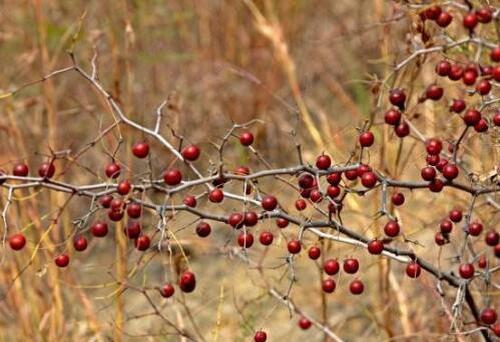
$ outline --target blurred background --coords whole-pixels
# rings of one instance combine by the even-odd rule
[[[368,120],[372,120],[376,143],[364,161],[393,176],[417,177],[426,150],[412,139],[404,146],[381,124],[386,105],[375,107],[381,84],[395,62],[403,59],[420,41],[413,39],[416,17],[396,2],[381,0],[342,0],[244,1],[222,0],[12,1],[0,1],[0,94],[72,64],[67,51],[72,51],[79,64],[90,72],[94,55],[100,81],[122,107],[127,116],[150,128],[154,125],[157,106],[167,100],[162,133],[170,142],[178,141],[172,132],[202,147],[201,170],[217,160],[215,145],[233,124],[261,120],[251,126],[257,151],[274,167],[297,165],[296,141],[302,145],[304,159],[311,164],[322,151],[330,154],[336,164],[348,161],[355,148],[358,130]],[[165,317],[208,341],[250,341],[255,330],[266,329],[270,341],[329,341],[320,330],[301,331],[297,326],[298,317],[266,293],[269,285],[285,293],[289,282],[284,261],[287,240],[297,235],[297,226],[278,232],[273,221],[261,222],[255,231],[266,229],[276,233],[275,248],[267,251],[260,245],[249,251],[249,256],[269,266],[282,265],[264,271],[265,277],[230,252],[235,236],[226,226],[213,223],[214,236],[202,241],[194,235],[195,217],[178,213],[168,224],[187,253],[189,266],[174,243],[173,255],[151,251],[141,254],[122,236],[120,223],[105,240],[92,240],[87,251],[77,255],[72,249],[73,220],[86,214],[91,202],[40,189],[18,191],[8,213],[9,229],[26,233],[29,248],[19,254],[3,248],[0,279],[0,335],[3,340],[35,341],[182,340],[165,334],[169,330],[140,291],[124,290],[115,279],[149,289],[177,279],[178,270],[188,267],[197,272],[198,290],[186,296],[177,291],[174,299],[162,299],[155,289],[148,292]],[[56,150],[64,157],[56,161],[57,179],[82,185],[104,181],[102,171],[123,135],[117,157],[131,179],[139,179],[146,165],[132,158],[129,147],[143,135],[122,125],[76,158],[71,158],[114,121],[104,100],[77,73],[67,73],[29,87],[0,101],[0,166],[9,171],[17,161],[24,161],[34,170]],[[321,273],[304,252],[295,262],[297,281],[292,292],[293,301],[303,310],[325,324],[346,341],[429,341],[444,337],[451,322],[442,304],[451,305],[454,297],[439,297],[434,278],[424,275],[416,281],[403,277],[403,266],[382,258],[368,258],[354,247],[327,243],[306,236],[306,246],[323,245],[326,257],[345,258],[351,256],[361,257],[361,277],[367,292],[355,298],[347,292],[349,279],[339,278],[336,292],[326,296],[320,290]],[[398,213],[408,238],[420,242],[412,247],[434,262],[441,255],[443,268],[452,263],[433,244],[433,236],[442,216],[455,206],[467,206],[465,199],[448,189],[439,196],[406,191],[407,205]],[[343,222],[368,236],[379,236],[385,222],[376,215],[380,204],[377,195],[349,197]],[[441,116],[446,106],[423,105],[413,112],[416,125],[429,136],[453,137],[459,124]],[[498,149],[492,149],[494,140],[470,140],[474,158],[468,162],[477,173],[488,171],[497,162]],[[234,138],[228,142],[225,164],[229,170],[244,164],[255,170],[266,167]],[[416,94],[432,79],[432,67],[410,68],[397,81]],[[282,205],[291,210],[298,195],[271,178],[260,185],[277,195]],[[152,169],[156,176],[175,159],[152,140]],[[55,269],[52,256],[67,250],[72,259],[69,269]],[[201,202],[214,213],[241,210],[241,203],[227,201],[225,208]],[[146,213],[143,223],[158,242],[155,213]],[[499,219],[490,210],[477,209],[486,225]],[[2,189],[2,207],[6,204],[7,191]],[[303,215],[314,216],[310,207]],[[182,195],[171,200],[180,204]],[[394,244],[408,246],[402,239]],[[150,195],[161,202],[160,194]]]

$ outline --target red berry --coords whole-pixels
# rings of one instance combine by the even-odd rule
[[[340,187],[332,185],[329,185],[327,188],[327,194],[330,198],[334,198],[340,195],[341,190]]]
[[[188,207],[192,208],[196,207],[197,203],[196,197],[195,197],[191,195],[185,195],[187,196],[183,199],[183,203]]]
[[[463,119],[464,123],[468,126],[473,126],[479,122],[481,118],[481,113],[478,111],[474,109],[471,109],[467,110],[463,117]]]
[[[341,179],[341,172],[334,172],[330,174],[326,177],[327,181],[330,185],[337,185],[340,183]],[[500,111],[499,114],[499,123],[500,121]]]
[[[439,155],[442,149],[442,144],[441,140],[435,138],[431,138],[426,141],[426,149],[429,155]]]
[[[259,240],[261,244],[267,246],[272,244],[274,236],[273,235],[271,232],[263,231],[265,232],[261,232],[259,239]]]
[[[300,253],[301,249],[301,245],[300,241],[296,240],[292,240],[288,242],[287,246],[288,252],[292,254],[296,254]]]
[[[69,256],[65,254],[60,254],[62,255],[58,255],[54,260],[55,264],[59,267],[63,268],[67,266],[68,266],[70,260]]]
[[[16,164],[13,169],[13,175],[19,177],[24,177],[28,176],[29,170],[27,165],[26,164],[18,163],[20,164]]]
[[[103,237],[107,235],[108,233],[108,227],[107,223],[100,221],[98,221],[91,226],[90,230],[92,235],[96,237]]]
[[[441,172],[443,171],[444,167],[448,164],[448,160],[444,159],[440,159],[436,165],[436,168]]]
[[[16,234],[11,235],[8,240],[9,240],[9,244],[11,248],[12,249],[17,251],[23,249],[26,243],[26,240],[23,234],[19,233],[14,233]]]
[[[434,5],[425,10],[425,17],[430,20],[436,20],[442,12],[442,10],[440,6]]]
[[[463,111],[466,107],[466,104],[464,100],[460,99],[454,99],[450,107],[450,111],[457,113],[459,113]]]
[[[366,132],[362,132],[359,137],[359,142],[362,147],[369,147],[373,145],[374,141],[374,137],[373,133],[369,131],[364,131]]]
[[[377,176],[372,172],[365,172],[361,177],[361,183],[367,188],[373,188],[376,184],[377,180]]]
[[[194,290],[196,286],[196,281],[195,274],[189,271],[185,271],[181,276],[179,282],[179,286],[183,292],[189,293],[194,291]]]
[[[426,91],[426,97],[429,99],[436,101],[442,98],[444,92],[442,87],[436,86],[438,85],[433,84],[428,87]]]
[[[173,186],[177,185],[181,183],[182,177],[180,170],[176,169],[170,169],[165,171],[164,170],[163,176],[164,182],[168,185]]]
[[[443,28],[447,27],[452,21],[453,19],[453,17],[449,12],[443,11],[438,17],[436,20],[437,25]]]
[[[420,276],[421,268],[419,264],[418,264],[414,261],[410,262],[406,266],[406,275],[411,278],[417,278]]]
[[[441,60],[436,66],[435,69],[436,73],[440,76],[448,76],[451,70],[451,63],[445,60]]]
[[[242,133],[241,133],[239,138],[240,142],[243,146],[249,146],[253,143],[254,139],[254,137],[252,133],[247,131]]]
[[[467,70],[465,70],[462,77],[462,80],[464,84],[470,86],[474,85],[477,79],[477,71]]]
[[[436,171],[434,167],[428,166],[421,169],[421,176],[424,180],[429,181],[431,181],[435,179],[436,175]]]
[[[359,280],[355,280],[351,282],[349,288],[351,293],[355,295],[359,295],[359,294],[363,293],[364,289],[364,284]]]
[[[464,15],[463,20],[463,25],[470,30],[472,30],[477,26],[478,22],[478,18],[476,14],[472,12],[467,13],[469,14]]]
[[[305,200],[301,199],[298,199],[297,201],[296,199],[295,206],[298,211],[301,211],[305,209],[307,205]]]
[[[389,96],[390,103],[398,107],[402,110],[404,109],[404,105],[406,100],[406,96],[403,90],[399,89],[393,89],[392,91],[391,89]]]
[[[330,275],[334,275],[337,274],[340,269],[340,265],[338,261],[334,259],[329,259],[324,262],[323,268],[326,274]]]
[[[124,212],[123,211],[119,211],[111,209],[108,211],[108,215],[109,219],[115,222],[116,222],[120,221],[123,217],[124,216]]]
[[[499,243],[500,239],[499,233],[498,233],[494,230],[490,230],[486,233],[485,240],[486,244],[490,246],[495,246]]]
[[[437,178],[431,181],[430,180],[428,187],[430,191],[437,193],[443,190],[444,184],[442,180]]]
[[[313,203],[318,203],[322,201],[323,197],[320,191],[315,189],[313,190],[312,190],[310,194],[310,198]]]
[[[479,236],[481,233],[483,229],[483,225],[479,222],[474,222],[470,223],[467,229],[468,233],[472,236]]]
[[[476,86],[476,91],[481,95],[487,95],[491,90],[491,84],[488,80],[482,79]]]
[[[391,109],[385,113],[384,117],[385,123],[395,126],[396,125],[400,122],[401,118],[401,113],[399,110],[395,109]]]
[[[54,176],[55,172],[55,167],[53,163],[51,162],[44,162],[46,163],[42,163],[38,171],[39,176],[43,178],[51,178]]]
[[[448,242],[447,238],[445,238],[441,232],[437,232],[435,235],[435,243],[440,246],[441,246],[447,243]]]
[[[144,251],[148,249],[150,246],[150,238],[146,235],[142,235],[135,239],[135,245],[136,249],[140,251]]]
[[[129,222],[126,228],[124,228],[124,234],[130,239],[134,240],[138,238],[141,234],[141,225],[137,222]]]
[[[455,81],[459,80],[462,78],[463,74],[463,69],[460,65],[454,64],[451,67],[451,69],[448,76],[450,80]]]
[[[349,258],[351,259],[346,259],[343,264],[343,269],[346,273],[353,274],[357,272],[359,268],[359,263],[357,259],[355,259]]]
[[[396,193],[394,193],[391,197],[391,201],[395,206],[399,206],[405,203],[405,198],[403,194],[399,192]]]
[[[384,245],[382,241],[377,239],[376,239],[369,242],[368,241],[367,247],[370,254],[381,254],[384,248]]]
[[[87,239],[83,236],[79,235],[81,236],[76,236],[73,241],[73,245],[75,250],[78,251],[85,251],[88,245]]]
[[[444,177],[450,181],[454,179],[458,176],[459,172],[459,170],[457,166],[453,164],[447,163],[449,164],[445,165],[442,171]]]
[[[309,174],[304,174],[300,176],[298,180],[298,184],[301,189],[309,189],[313,187],[315,183],[315,180],[313,176]]]
[[[336,284],[333,278],[327,278],[323,280],[322,284],[322,288],[324,292],[329,293],[333,293],[336,287]]]
[[[133,218],[137,218],[141,217],[142,212],[142,208],[140,204],[139,203],[131,202],[127,207],[127,213],[128,217]]]
[[[357,179],[358,175],[358,171],[356,170],[349,170],[344,172],[345,176],[348,180],[353,180]]]
[[[110,195],[103,195],[99,200],[99,202],[103,208],[110,208],[113,197]]]
[[[445,219],[441,221],[440,225],[440,229],[441,233],[446,234],[452,233],[451,232],[453,228],[453,224],[450,220],[446,219]]]
[[[392,220],[389,220],[384,227],[384,233],[389,237],[394,237],[398,235],[400,231],[400,226],[396,221]]]
[[[254,336],[254,341],[257,342],[265,342],[267,339],[267,334],[263,331],[257,331]]]
[[[289,221],[287,219],[279,217],[279,218],[276,219],[276,224],[278,227],[282,229],[287,227],[289,223]]]
[[[223,191],[217,188],[215,189],[214,189],[210,192],[208,197],[211,202],[215,203],[219,203],[223,201],[224,197]]]
[[[476,11],[476,14],[479,22],[484,24],[488,23],[492,21],[492,12],[490,8],[486,7],[482,7]]]
[[[119,198],[113,198],[110,203],[110,208],[115,211],[119,211],[123,209],[125,206],[125,204],[123,200]]]
[[[435,166],[439,163],[440,159],[439,155],[427,155],[426,157],[426,161],[429,165],[434,166]]]
[[[494,324],[496,322],[497,318],[497,314],[495,310],[490,308],[485,308],[481,313],[480,318],[482,322],[488,325]]]
[[[254,239],[252,234],[247,232],[248,233],[243,232],[239,234],[237,240],[238,244],[240,247],[249,248],[253,245]]]
[[[269,211],[273,211],[278,205],[277,198],[271,195],[267,195],[262,199],[261,204],[264,210]]]
[[[116,178],[120,175],[121,167],[116,163],[112,163],[108,165],[107,165],[105,169],[105,173],[108,178]]]
[[[244,166],[240,166],[235,169],[234,173],[238,175],[249,175],[250,173],[250,169],[248,167]]]
[[[320,256],[321,254],[321,250],[320,248],[316,246],[313,246],[309,248],[308,253],[309,258],[313,260],[317,260]]]
[[[327,155],[321,154],[323,155],[318,156],[316,162],[316,167],[319,169],[324,170],[328,169],[331,165],[331,158]]]
[[[483,255],[481,255],[478,260],[478,267],[483,269],[487,267],[488,263],[488,262],[485,256]]]
[[[248,227],[250,227],[255,226],[258,222],[258,216],[255,212],[251,211],[244,213],[244,225]]]
[[[162,297],[167,298],[171,297],[175,293],[175,289],[172,284],[168,283],[169,284],[166,284],[160,289],[160,293]]]
[[[461,264],[459,267],[459,273],[461,277],[465,279],[469,279],[473,277],[474,276],[474,272],[475,270],[473,265],[468,263],[466,264]]]
[[[371,171],[372,171],[372,169],[369,165],[363,164],[361,164],[356,170],[358,178],[359,177],[360,177],[365,173]]]
[[[132,151],[135,157],[142,159],[146,157],[149,153],[149,147],[148,143],[144,142],[137,142],[133,144]]]
[[[302,316],[299,320],[298,324],[299,326],[302,330],[306,330],[310,328],[312,324],[310,320]]]
[[[182,151],[182,155],[184,159],[189,161],[193,161],[197,160],[200,154],[200,149],[195,145],[187,145]]]
[[[461,211],[457,209],[454,209],[449,212],[449,216],[450,220],[456,223],[460,222],[462,219],[462,213]]]
[[[400,138],[403,138],[409,135],[410,131],[410,127],[409,126],[406,122],[402,121],[397,126],[396,125],[394,130],[396,135]]]
[[[487,121],[483,118],[481,118],[478,123],[477,122],[474,126],[474,130],[479,133],[482,133],[487,131],[489,127]]]
[[[198,236],[203,238],[209,236],[211,232],[211,228],[209,224],[205,222],[202,221],[201,223],[200,221],[196,227],[196,233]]]
[[[500,337],[500,323],[496,323],[498,324],[495,324],[490,327],[493,333],[498,337]]]
[[[128,180],[124,180],[120,182],[119,182],[117,186],[117,191],[119,194],[123,196],[127,195],[130,191],[132,187],[129,181]]]
[[[496,47],[492,49],[490,55],[490,59],[494,62],[500,62],[500,46],[496,46]]]
[[[244,216],[240,213],[236,212],[231,214],[230,214],[228,218],[228,222],[233,228],[238,229],[244,226]]]

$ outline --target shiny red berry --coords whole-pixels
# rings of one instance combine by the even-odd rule
[[[194,290],[196,286],[196,281],[195,274],[189,271],[185,271],[181,276],[179,282],[179,286],[183,292],[189,293],[194,291]]]
[[[245,248],[249,248],[253,245],[254,239],[252,234],[247,232],[248,233],[243,232],[239,234],[237,240],[239,246]]]
[[[452,180],[458,177],[459,171],[458,167],[454,164],[448,163],[449,164],[445,165],[442,171],[443,176],[447,179],[450,180]]]
[[[323,280],[322,284],[322,288],[325,293],[333,293],[336,287],[336,284],[333,278],[327,278]]]
[[[257,331],[254,336],[254,342],[266,342],[267,338],[267,336],[266,332],[262,331]]]
[[[263,233],[262,231],[259,237],[259,242],[263,245],[268,246],[272,244],[274,237],[272,233],[267,231],[264,231]]]
[[[316,246],[313,246],[309,248],[308,253],[309,258],[313,260],[317,260],[321,255],[321,250],[320,248]]]
[[[364,290],[364,285],[362,281],[358,280],[355,280],[351,282],[349,286],[350,292],[355,295],[360,295]]]
[[[28,166],[26,164],[20,163],[18,164],[16,164],[13,169],[13,175],[19,177],[24,177],[28,176],[29,170]]]
[[[247,131],[242,133],[241,133],[239,138],[240,142],[243,146],[249,146],[253,143],[254,139],[254,137],[252,133]]]
[[[408,262],[406,269],[406,273],[408,277],[413,278],[417,278],[420,276],[421,272],[421,267],[417,262],[413,261],[409,263]]]
[[[208,197],[211,202],[215,203],[219,203],[223,201],[224,197],[223,191],[220,189],[216,188],[211,191],[210,192]]]
[[[200,154],[200,148],[195,145],[187,145],[182,151],[182,155],[184,159],[190,161],[194,161],[198,159]]]
[[[459,267],[459,273],[461,277],[465,279],[469,279],[473,277],[474,276],[474,272],[475,270],[473,265],[468,263],[464,264],[461,264]]]
[[[120,182],[119,182],[117,186],[117,191],[120,195],[124,196],[128,194],[131,191],[132,187],[129,181],[128,180],[124,180]]]
[[[457,113],[461,113],[466,108],[466,104],[464,100],[460,99],[453,99],[452,103],[450,106],[450,111]]]
[[[396,125],[400,122],[401,118],[401,113],[399,110],[395,109],[390,109],[385,113],[384,118],[385,123],[395,126]]]
[[[384,227],[384,233],[389,237],[394,237],[398,235],[400,231],[400,227],[399,223],[393,220],[389,220]]]
[[[81,236],[76,236],[73,240],[73,245],[75,250],[78,251],[83,251],[87,249],[88,244],[87,239],[83,236],[79,235]]]
[[[346,259],[343,264],[343,269],[346,273],[353,274],[357,272],[359,268],[359,263],[357,259],[355,259],[349,258],[351,259]]]
[[[129,222],[127,226],[127,227],[124,228],[124,233],[129,239],[134,240],[138,238],[141,234],[141,227],[140,223],[136,222]]]
[[[321,170],[325,170],[329,168],[331,165],[331,158],[327,155],[321,154],[323,155],[318,156],[316,160],[316,167]]]
[[[433,84],[428,87],[426,91],[426,97],[429,99],[436,101],[442,98],[444,92],[443,88]]]
[[[472,30],[477,26],[478,22],[478,18],[476,14],[471,12],[463,16],[463,24],[467,29]]]
[[[55,172],[55,167],[53,163],[51,162],[44,162],[46,163],[42,163],[38,170],[38,173],[40,177],[45,178],[51,178],[54,176]]]
[[[183,200],[184,205],[186,205],[188,207],[192,208],[196,207],[197,203],[196,197],[191,195],[186,195]]]
[[[486,233],[485,240],[486,244],[490,246],[495,246],[499,243],[500,239],[499,233],[494,230],[490,230]]]
[[[340,265],[338,261],[334,259],[329,259],[324,262],[323,268],[326,274],[330,275],[334,275],[338,273],[340,269]]]
[[[381,254],[384,248],[384,245],[382,241],[377,239],[376,239],[369,242],[368,241],[367,248],[370,254],[376,254],[374,255]]]
[[[163,285],[160,291],[161,296],[165,298],[168,298],[174,295],[175,291],[175,289],[173,285],[169,283],[164,285]]]
[[[108,227],[107,223],[100,221],[98,221],[91,226],[90,230],[92,235],[96,237],[103,237],[107,235],[108,233]]]
[[[135,157],[142,159],[146,157],[149,153],[149,144],[145,142],[135,142],[132,148],[132,153],[133,153]]]
[[[142,235],[135,239],[135,246],[137,250],[142,251],[146,251],[150,246],[150,238],[146,235]]]
[[[15,233],[9,237],[8,241],[11,248],[12,249],[17,251],[23,249],[26,243],[26,240],[23,234],[19,233]]]
[[[310,320],[302,316],[299,320],[298,323],[299,327],[303,330],[306,330],[310,328],[312,324]]]
[[[209,236],[211,232],[211,228],[209,224],[205,222],[202,221],[201,223],[200,221],[196,227],[196,233],[198,236],[203,238]]]
[[[116,163],[112,163],[108,165],[107,165],[105,169],[105,173],[108,178],[116,178],[120,175],[121,167]]]
[[[54,260],[55,263],[58,267],[63,268],[68,266],[70,260],[69,256],[65,254],[60,254],[62,255],[58,255]]]
[[[405,203],[405,198],[403,194],[399,192],[396,193],[394,193],[391,197],[391,201],[395,206],[399,206]]]
[[[278,203],[277,198],[271,195],[267,195],[263,197],[261,203],[263,209],[267,211],[273,211],[278,205]]]
[[[182,180],[182,173],[177,169],[170,169],[164,171],[163,176],[164,181],[167,185],[174,186],[179,184]]]
[[[488,325],[494,324],[496,322],[497,318],[497,314],[495,310],[490,308],[485,308],[481,313],[480,318],[482,322]]]
[[[300,241],[296,240],[292,240],[288,242],[287,246],[288,252],[292,254],[296,254],[300,253],[301,249],[301,245]]]
[[[469,224],[469,225],[467,228],[468,233],[472,236],[479,236],[481,233],[483,229],[483,225],[479,222],[476,221]]]

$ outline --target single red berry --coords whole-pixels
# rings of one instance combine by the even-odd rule
[[[476,11],[476,14],[479,22],[484,24],[488,23],[492,21],[492,17],[493,15],[491,9],[487,7],[482,7]]]
[[[330,275],[334,275],[338,273],[340,269],[340,265],[338,261],[334,259],[329,259],[324,262],[323,268],[326,274]]]
[[[110,204],[110,208],[115,211],[119,211],[123,209],[125,207],[125,203],[122,199],[118,198],[112,198]]]
[[[289,223],[289,221],[287,219],[279,217],[279,218],[276,219],[276,224],[278,227],[282,229],[287,227]]]
[[[454,209],[449,212],[449,216],[450,220],[456,223],[460,222],[462,219],[462,212],[458,209]]]
[[[238,244],[240,247],[249,248],[253,245],[254,239],[252,234],[247,232],[248,233],[243,232],[239,234],[237,240]]]
[[[468,233],[472,236],[479,236],[481,233],[483,229],[483,225],[479,222],[476,221],[469,224],[469,225],[467,228]]]
[[[186,205],[188,207],[192,208],[196,207],[197,203],[196,197],[191,195],[186,195],[186,196],[183,200],[184,205]]]
[[[108,165],[107,165],[105,169],[105,173],[108,178],[116,178],[120,175],[121,169],[121,167],[116,163],[112,163]]]
[[[312,324],[310,320],[302,316],[299,320],[298,323],[299,327],[303,330],[308,330],[311,326]]]
[[[104,208],[110,208],[113,197],[110,195],[103,195],[99,200],[100,205]]]
[[[417,278],[420,276],[421,272],[421,267],[417,262],[413,261],[409,263],[408,262],[406,269],[406,273],[408,277],[413,278]]]
[[[310,198],[313,203],[318,203],[322,201],[323,197],[320,191],[315,189],[313,190],[312,190],[310,194]]]
[[[323,155],[318,156],[316,162],[316,167],[319,169],[324,170],[328,169],[331,165],[331,158],[327,155],[321,154]]]
[[[391,201],[395,206],[399,206],[405,203],[405,199],[404,195],[400,192],[396,192],[398,193],[394,193],[391,197]]]
[[[363,293],[364,289],[364,285],[362,281],[358,280],[355,280],[351,282],[349,288],[351,293],[355,295],[359,295],[359,294]]]
[[[438,17],[436,20],[437,25],[443,28],[447,27],[452,21],[453,20],[453,16],[448,12],[447,11],[443,11]]]
[[[441,246],[447,243],[448,241],[448,240],[441,232],[437,232],[435,235],[435,243],[439,246]]]
[[[55,167],[53,163],[51,162],[44,162],[46,163],[42,163],[38,171],[39,176],[43,178],[51,178],[54,176],[55,172]]]
[[[253,143],[254,139],[254,137],[252,133],[247,131],[242,133],[241,133],[239,138],[240,142],[243,146],[249,146]]]
[[[464,15],[463,20],[463,24],[467,29],[472,30],[477,26],[478,22],[478,18],[476,14],[472,12],[467,13],[469,14]]]
[[[426,91],[426,97],[429,99],[436,101],[442,98],[444,92],[443,88],[433,84],[428,87]]]
[[[124,216],[124,212],[121,210],[115,210],[111,209],[108,211],[108,215],[109,219],[115,222],[116,222],[120,221],[123,217]]]
[[[475,270],[473,265],[468,263],[464,264],[461,264],[459,267],[459,273],[461,277],[465,279],[469,279],[473,277],[474,276],[474,272]]]
[[[425,11],[425,17],[430,20],[436,20],[442,12],[442,10],[440,6],[434,5],[430,7],[428,7]]]
[[[138,142],[134,143],[133,148],[132,146],[132,151],[135,157],[142,159],[146,157],[149,153],[149,144],[145,142],[141,141],[143,142]]]
[[[236,229],[242,228],[244,224],[244,217],[241,213],[237,212],[236,212],[229,215],[228,220],[229,225]]]
[[[224,197],[223,191],[220,189],[216,188],[216,189],[211,190],[208,197],[211,202],[215,203],[219,203],[223,201]]]
[[[138,238],[141,234],[141,226],[139,222],[129,222],[126,228],[124,228],[124,233],[129,239],[134,240]]]
[[[404,107],[406,99],[406,95],[404,91],[400,89],[394,89],[390,91],[389,97],[389,101],[394,105],[398,107],[399,109],[404,110]]]
[[[271,195],[267,195],[262,198],[261,204],[263,209],[267,211],[273,211],[278,205],[278,203],[277,198]]]
[[[357,272],[359,268],[359,263],[357,259],[349,258],[351,259],[346,259],[343,264],[343,269],[346,273],[353,274]]]
[[[108,227],[107,223],[100,221],[98,221],[91,226],[90,230],[92,235],[96,237],[103,237],[107,235],[108,233]]]
[[[362,147],[369,147],[373,145],[374,141],[374,137],[373,133],[369,131],[364,131],[366,132],[362,132],[359,137],[359,142]]]
[[[146,235],[142,235],[135,239],[135,246],[137,250],[142,251],[146,251],[150,246],[150,238]]]
[[[83,236],[79,235],[81,236],[75,236],[75,238],[73,240],[73,245],[75,250],[78,251],[83,251],[87,249],[88,244],[87,239]]]
[[[359,177],[360,177],[365,173],[371,171],[372,171],[372,167],[366,164],[360,164],[356,170],[358,178]]]
[[[429,181],[431,181],[435,179],[436,175],[436,170],[434,167],[428,166],[421,169],[421,176],[424,180]]]
[[[295,201],[295,206],[298,211],[301,211],[305,209],[307,205],[305,200],[301,199],[299,199]]]
[[[496,62],[500,62],[500,46],[496,46],[496,47],[492,49],[490,53],[490,57],[491,61]]]
[[[450,107],[450,111],[457,113],[461,113],[466,108],[466,104],[464,100],[460,99],[453,99],[452,103]]]
[[[478,123],[477,122],[474,126],[474,130],[479,133],[482,133],[487,131],[489,127],[487,121],[483,118],[481,118]]]
[[[435,138],[431,138],[426,141],[426,150],[429,155],[439,155],[442,150],[442,144],[441,140]]]
[[[180,170],[176,169],[170,169],[165,171],[164,170],[163,176],[164,182],[168,185],[173,186],[177,185],[181,183],[182,177]]]
[[[446,234],[452,233],[451,232],[453,228],[453,224],[450,220],[446,219],[443,219],[440,224],[440,229],[441,233]]]
[[[495,125],[496,126],[500,126],[500,111],[499,111],[495,113],[493,117],[493,122]]]
[[[437,178],[431,181],[430,180],[428,187],[431,192],[435,192],[436,193],[441,192],[444,186],[444,182],[441,179]]]
[[[400,231],[400,226],[396,221],[392,220],[389,220],[384,227],[384,233],[389,237],[394,237],[398,235]]]
[[[19,177],[24,177],[28,176],[29,170],[27,165],[22,163],[18,163],[20,164],[16,164],[13,169],[13,175]]]
[[[9,241],[9,245],[11,248],[12,249],[17,251],[23,249],[26,243],[26,240],[23,234],[19,233],[14,233],[16,234],[11,235],[8,240]]]
[[[234,173],[238,175],[249,175],[250,173],[250,169],[246,166],[240,166],[235,169]]]
[[[458,167],[454,164],[447,163],[449,164],[445,165],[442,171],[444,177],[450,181],[454,179],[458,176],[459,172],[459,171]]]
[[[342,173],[340,172],[334,172],[330,174],[326,177],[327,181],[330,185],[338,185],[340,182]],[[500,121],[500,111],[499,113],[499,123]]]
[[[244,225],[248,227],[250,227],[255,226],[258,222],[258,216],[255,212],[251,211],[249,211],[244,213]]]
[[[403,121],[396,125],[394,130],[396,135],[400,138],[403,138],[409,135],[410,133],[410,128],[408,124],[404,121]]]
[[[160,293],[162,297],[167,298],[171,297],[175,293],[175,289],[173,285],[169,283],[164,285],[163,285],[161,289],[160,288]]]
[[[308,253],[309,258],[313,260],[317,260],[320,256],[321,254],[321,250],[320,248],[316,246],[313,246],[309,248]]]
[[[478,266],[479,268],[484,269],[487,267],[488,263],[488,262],[485,256],[483,255],[481,255],[478,260]]]
[[[499,233],[494,230],[490,230],[486,233],[485,240],[486,244],[490,246],[495,246],[499,243],[500,239]]]
[[[265,342],[267,339],[267,334],[263,331],[257,331],[254,336],[254,341],[257,342]]]
[[[322,288],[325,293],[333,293],[336,287],[336,284],[333,278],[327,278],[323,280],[322,284]]]
[[[298,184],[301,189],[309,189],[313,187],[315,183],[315,180],[313,176],[309,174],[304,174],[300,176],[298,180]]]
[[[194,291],[194,290],[196,286],[196,281],[195,274],[189,271],[185,271],[181,276],[179,282],[179,286],[183,292],[189,293]]]
[[[272,233],[267,231],[264,231],[263,233],[262,231],[259,237],[259,240],[262,245],[268,246],[272,244],[273,240],[274,237]]]
[[[436,169],[440,171],[441,172],[443,171],[444,167],[448,164],[448,160],[444,159],[440,159],[436,165]]]
[[[205,222],[202,221],[201,223],[200,221],[196,227],[196,233],[198,236],[203,238],[209,236],[211,232],[211,228],[209,224]]]
[[[474,85],[477,79],[477,71],[465,70],[462,77],[462,80],[464,84],[470,86]]]
[[[451,69],[448,76],[450,80],[455,81],[457,81],[461,79],[463,75],[463,69],[460,65],[454,64],[451,67]]]
[[[182,151],[182,155],[184,159],[190,161],[194,161],[198,159],[200,154],[200,149],[195,145],[187,145]]]
[[[68,266],[70,260],[69,256],[65,254],[60,254],[62,255],[58,255],[54,260],[55,264],[59,267],[63,268],[67,266]]]
[[[377,239],[368,242],[367,247],[370,254],[381,254],[384,248],[384,245],[382,241]]]
[[[497,318],[497,314],[495,310],[490,308],[485,308],[481,313],[480,318],[482,322],[488,325],[494,324],[496,322]]]
[[[451,63],[445,60],[441,60],[436,66],[435,69],[436,73],[440,76],[448,76],[451,70]]]
[[[365,172],[361,177],[361,183],[367,188],[372,188],[376,185],[377,181],[377,176],[372,172]]]
[[[491,90],[491,84],[488,80],[482,79],[476,86],[476,91],[481,95],[487,95]]]
[[[334,198],[340,195],[341,190],[340,187],[332,185],[329,185],[326,192],[327,194],[330,198]]]
[[[358,171],[356,170],[348,170],[344,172],[345,176],[348,180],[353,180],[357,179],[358,175]]]
[[[396,125],[400,122],[401,118],[401,113],[399,110],[395,109],[390,109],[385,113],[384,118],[385,123],[395,126]]]
[[[120,182],[119,182],[117,186],[117,191],[119,194],[123,196],[127,195],[130,191],[132,187],[129,181],[128,180],[124,180]]]
[[[296,240],[292,240],[288,242],[287,246],[288,252],[292,254],[296,254],[300,253],[301,249],[301,245],[300,241]]]

